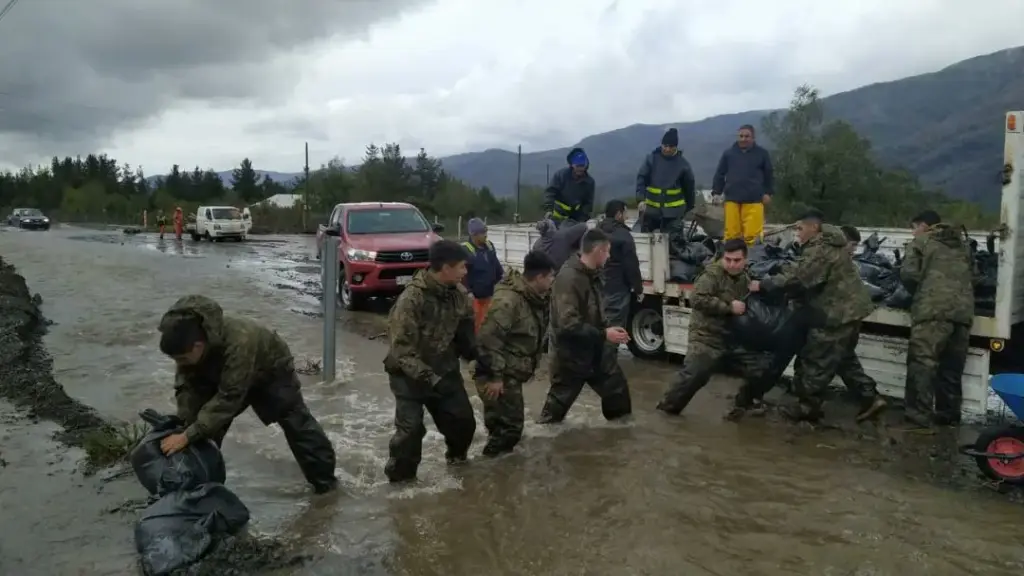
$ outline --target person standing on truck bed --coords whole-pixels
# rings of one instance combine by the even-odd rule
[[[597,227],[610,238],[610,255],[603,268],[603,286],[605,318],[610,326],[626,327],[632,301],[643,297],[643,288],[642,279],[635,242],[631,232],[625,224],[626,204],[620,200],[611,200],[606,204],[605,217]]]
[[[477,389],[483,404],[484,420],[489,439],[483,449],[483,455],[493,457],[512,451],[522,438],[525,417],[522,385],[532,378],[544,352],[549,323],[550,302],[548,296],[556,272],[554,264],[544,252],[531,251],[524,258],[522,275],[513,269],[497,288],[492,305],[478,334],[478,354],[474,377]]]
[[[631,414],[631,398],[626,378],[617,361],[617,346],[628,342],[629,336],[623,327],[609,327],[604,319],[601,284],[601,269],[610,254],[610,240],[604,232],[592,228],[582,238],[580,254],[572,256],[556,275],[551,296],[551,331],[553,335],[550,369],[551,382],[546,401],[537,422],[543,424],[562,422],[586,383],[601,397],[603,416],[610,421]]]
[[[504,271],[493,244],[487,239],[487,225],[478,218],[471,218],[468,223],[468,231],[471,239],[463,244],[469,254],[465,284],[469,292],[473,297],[474,327],[478,332],[488,309],[497,284],[503,279]]]
[[[476,354],[476,342],[473,327],[473,314],[468,294],[461,283],[466,273],[466,252],[463,246],[450,240],[439,240],[429,248],[429,267],[418,272],[396,301],[388,316],[389,351],[383,363],[395,400],[395,432],[389,443],[389,458],[385,466],[385,474],[391,483],[414,480],[421,460],[422,440],[426,433],[423,409],[427,410],[447,443],[446,459],[449,464],[464,462],[475,432],[476,422],[474,412],[464,385],[459,357],[474,361]]]
[[[784,415],[794,420],[818,421],[822,416],[823,396],[837,373],[845,374],[844,384],[860,399],[861,405],[856,418],[858,422],[872,418],[885,409],[887,402],[878,394],[876,382],[863,371],[855,351],[863,319],[873,312],[874,306],[847,250],[847,238],[839,228],[825,223],[821,212],[812,209],[799,218],[796,231],[803,249],[800,258],[775,275],[750,283],[750,292],[794,289],[800,291],[805,321],[809,328],[804,342],[798,354],[794,384],[799,403],[782,411]]]
[[[584,150],[578,147],[571,149],[567,156],[567,166],[556,171],[552,176],[544,195],[542,207],[545,211],[545,218],[551,218],[559,228],[568,220],[583,223],[588,221],[593,210],[596,185],[594,180],[589,174],[589,160]]]
[[[974,299],[970,250],[962,232],[942,222],[938,214],[926,209],[911,221],[914,239],[908,244],[900,272],[900,280],[913,297],[910,311],[911,327],[907,360],[907,373],[905,395],[905,418],[911,427],[927,429],[934,425],[955,425],[960,423],[962,396],[961,380],[969,347],[970,332],[974,315]]]
[[[742,239],[734,238],[723,242],[721,258],[706,267],[696,280],[691,298],[692,311],[690,316],[688,349],[682,368],[671,383],[664,397],[657,405],[657,409],[671,415],[679,415],[699,391],[708,384],[711,378],[726,361],[737,363],[746,382],[736,396],[734,409],[726,416],[736,420],[749,410],[761,411],[761,390],[766,386],[760,381],[765,378],[773,356],[772,352],[752,352],[736,350],[729,343],[730,321],[732,316],[741,316],[747,311],[743,299],[747,296],[750,279],[746,271],[748,247]]]
[[[676,128],[670,128],[662,137],[661,146],[646,156],[637,174],[636,195],[641,216],[641,230],[645,232],[673,232],[681,225],[685,214],[695,207],[695,178],[691,167],[679,148],[679,136]]]
[[[739,128],[737,141],[722,154],[713,179],[712,196],[716,202],[724,196],[725,238],[741,237],[750,245],[763,238],[766,205],[771,201],[774,183],[774,172],[769,152],[755,143],[755,129],[750,125],[744,125]]]
[[[191,295],[180,298],[163,316],[159,326],[161,351],[172,358],[177,366],[174,390],[178,416],[187,426],[182,433],[169,435],[161,441],[161,449],[166,454],[176,453],[201,439],[212,439],[219,447],[233,420],[250,406],[264,425],[278,424],[304,476],[318,494],[333,490],[338,484],[335,475],[336,455],[332,444],[304,402],[291,351],[285,341],[275,332],[249,319],[225,315],[217,302],[205,296]]]

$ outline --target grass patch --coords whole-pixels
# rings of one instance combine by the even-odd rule
[[[82,442],[82,446],[86,453],[88,466],[93,469],[104,468],[125,461],[131,452],[141,441],[149,431],[149,427],[141,423],[127,423],[116,426],[107,426],[93,430],[84,435]]]

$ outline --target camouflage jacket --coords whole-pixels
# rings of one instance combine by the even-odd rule
[[[961,232],[952,227],[941,223],[930,227],[926,233],[915,238],[908,244],[900,272],[901,281],[914,298],[910,311],[912,322],[946,321],[967,326],[972,325],[974,313],[974,296],[972,278],[972,266],[970,250]]]
[[[735,300],[742,300],[747,295],[750,278],[745,271],[731,276],[721,265],[719,261],[707,266],[695,281],[690,299],[692,310],[688,329],[691,341],[716,347],[725,346],[725,339],[728,334],[730,321],[732,317],[731,302]]]
[[[800,290],[810,326],[834,327],[860,320],[871,314],[874,309],[869,293],[846,249],[846,238],[840,228],[825,223],[820,233],[803,245],[799,258],[776,275],[766,278],[760,283],[765,291],[781,288]]]
[[[388,320],[389,350],[384,362],[385,369],[389,374],[402,376],[416,382],[434,386],[444,375],[460,369],[459,355],[472,360],[476,354],[476,343],[471,302],[466,289],[460,285],[447,286],[437,281],[428,270],[422,270],[415,275],[412,281],[401,294],[390,311]]]
[[[539,294],[527,285],[522,275],[516,271],[510,271],[497,287],[491,304],[478,334],[478,358],[476,366],[476,380],[485,382],[506,378],[524,382],[532,377],[543,350],[549,322],[549,299]]]
[[[588,269],[581,261],[578,255],[573,255],[559,271],[552,287],[551,306],[551,324],[554,341],[555,357],[559,363],[569,364],[590,370],[600,358],[600,352],[605,342],[606,323],[603,314],[601,269]]]
[[[213,438],[224,431],[235,417],[251,403],[258,416],[266,423],[273,422],[283,407],[274,405],[295,399],[285,391],[272,391],[273,387],[295,387],[293,357],[286,342],[274,332],[249,319],[225,315],[220,305],[210,298],[199,295],[181,297],[163,316],[160,323],[161,331],[183,317],[192,316],[200,317],[207,339],[207,347],[201,362],[196,366],[177,369],[175,391],[177,414],[188,425],[185,432],[191,442],[202,438]]]

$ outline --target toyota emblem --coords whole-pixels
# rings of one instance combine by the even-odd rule
[[[400,256],[401,260],[406,261],[411,261],[413,258],[413,254],[410,252],[404,252],[400,254]]]

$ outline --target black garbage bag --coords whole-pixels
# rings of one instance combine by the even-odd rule
[[[901,309],[910,309],[912,302],[912,296],[901,283],[897,285],[896,289],[886,296],[881,305],[888,308]]]
[[[748,249],[748,261],[747,272],[754,279],[759,279],[779,273],[785,265],[795,261],[796,257],[790,252],[789,247],[784,247],[774,244],[755,244]]]
[[[791,308],[785,300],[765,296],[754,292],[745,299],[746,309],[744,315],[732,317],[730,331],[735,345],[751,351],[769,351],[777,349],[782,342],[790,342],[799,337],[802,329],[802,316],[799,311]]]
[[[144,510],[135,529],[136,547],[141,559],[144,574],[162,576],[197,562],[223,536],[235,534],[245,526],[250,518],[249,511],[234,493],[220,483],[206,483],[194,489],[176,491],[163,496]]]
[[[882,302],[891,294],[881,287],[871,283],[864,281],[864,285],[866,286],[872,301],[877,303]]]
[[[669,264],[669,281],[674,282],[691,283],[695,280],[701,269],[700,265],[695,264],[676,259],[670,259]]]
[[[879,238],[877,232],[874,232],[866,239],[861,244],[862,250],[854,255],[854,259],[859,264],[864,263],[873,265],[880,268],[892,268],[894,264],[892,260],[884,254],[879,252],[886,238]]]
[[[163,415],[149,408],[140,414],[141,418],[151,426],[151,430],[131,453],[130,460],[135,473],[141,484],[153,495],[163,495],[179,490],[190,490],[208,482],[224,483],[226,476],[225,465],[220,451],[213,441],[206,440],[189,444],[183,451],[166,457],[160,449],[160,441],[167,436],[183,430],[183,423],[175,416]]]

